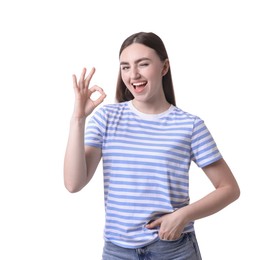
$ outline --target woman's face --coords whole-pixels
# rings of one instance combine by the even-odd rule
[[[167,73],[169,66],[168,61],[162,62],[156,52],[152,49],[142,44],[134,43],[129,46],[125,48],[122,52],[120,56],[120,64],[121,76],[124,83],[136,100],[144,102],[151,102],[155,100],[161,100],[163,97],[165,100],[162,83],[162,77]]]

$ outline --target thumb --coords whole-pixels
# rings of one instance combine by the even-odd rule
[[[155,228],[160,226],[162,222],[162,219],[160,218],[157,219],[152,221],[146,225],[146,228],[151,229]]]

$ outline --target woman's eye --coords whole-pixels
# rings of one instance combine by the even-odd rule
[[[143,63],[139,65],[142,67],[144,67],[150,65],[147,63]]]
[[[123,67],[120,68],[123,70],[128,70],[130,68],[127,66]]]

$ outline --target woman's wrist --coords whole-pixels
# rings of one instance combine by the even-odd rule
[[[86,117],[80,117],[76,115],[72,115],[71,120],[70,119],[71,124],[82,125],[84,126],[85,125]]]

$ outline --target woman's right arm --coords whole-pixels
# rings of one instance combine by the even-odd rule
[[[88,147],[84,145],[84,140],[85,124],[87,116],[91,114],[94,109],[102,102],[106,96],[104,92],[100,87],[96,86],[89,88],[89,84],[95,71],[94,67],[86,78],[85,75],[87,70],[84,68],[78,83],[75,75],[73,75],[73,84],[75,95],[75,105],[73,114],[70,123],[69,135],[64,160],[64,184],[68,191],[72,192],[76,192],[82,189],[91,179],[98,165],[101,158],[101,149],[94,147]],[[97,91],[102,95],[96,100],[91,100],[91,94]]]

